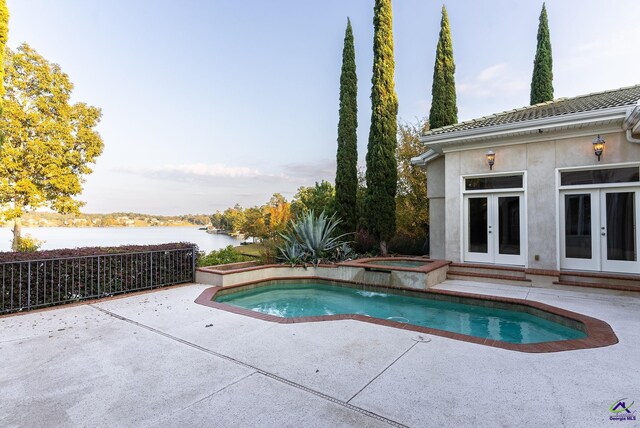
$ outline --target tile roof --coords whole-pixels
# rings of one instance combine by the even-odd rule
[[[424,136],[438,135],[473,129],[509,124],[570,114],[618,107],[635,105],[640,99],[640,84],[638,85],[568,98],[561,98],[551,101],[507,111],[427,131]]]

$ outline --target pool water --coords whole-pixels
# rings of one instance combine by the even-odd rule
[[[217,302],[224,303],[266,314],[289,318],[344,314],[358,314],[478,337],[520,344],[576,339],[587,337],[584,332],[529,314],[515,310],[497,309],[480,306],[408,296],[367,291],[355,288],[333,286],[320,283],[270,285],[234,292],[216,297]]]
[[[375,261],[370,261],[365,264],[368,264],[397,267],[405,267],[409,268],[416,267],[420,267],[424,266],[427,262],[420,261],[402,260],[377,260]]]

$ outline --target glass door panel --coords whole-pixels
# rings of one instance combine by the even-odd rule
[[[516,255],[520,254],[520,196],[507,196],[505,197],[498,197],[498,250],[499,254]]]
[[[561,267],[569,269],[590,270],[600,270],[599,241],[599,215],[599,190],[585,190],[580,192],[560,193],[560,239]]]
[[[468,201],[469,206],[468,225],[469,234],[468,235],[468,246],[469,252],[482,253],[488,253],[488,209],[487,204],[488,202],[486,197],[480,198],[469,198]]]
[[[494,225],[495,233],[493,237],[495,243],[496,253],[493,261],[498,264],[521,265],[525,265],[525,252],[522,246],[524,242],[524,220],[523,193],[510,194],[496,194],[492,196],[492,203],[494,215],[492,221]]]
[[[464,199],[464,260],[470,262],[493,263],[493,245],[490,239],[491,221],[491,216],[490,195],[484,195],[482,196],[466,196]]]
[[[602,270],[618,272],[640,273],[640,265],[638,261],[638,232],[637,225],[638,221],[637,196],[639,192],[634,189],[627,190],[601,190],[601,223]]]
[[[565,208],[564,212],[565,222],[565,249],[567,258],[590,259],[593,257],[592,248],[592,241],[591,194],[569,194],[564,196]]]

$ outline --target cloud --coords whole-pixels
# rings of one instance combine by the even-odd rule
[[[214,184],[219,187],[226,187],[231,188],[238,194],[254,192],[255,186],[268,183],[275,184],[281,183],[285,187],[289,187],[293,184],[298,186],[311,185],[316,181],[327,180],[332,180],[335,174],[335,161],[330,159],[322,159],[309,162],[295,162],[279,165],[267,173],[254,168],[243,166],[230,166],[220,163],[208,164],[202,163],[180,164],[169,164],[150,167],[146,166],[126,166],[115,168],[113,171],[141,176],[153,180],[160,180],[176,182],[196,182],[204,184]]]
[[[463,76],[457,86],[457,92],[462,95],[470,97],[479,97],[506,98],[521,93],[528,88],[529,81],[522,76],[512,71],[508,63],[499,63],[482,69],[477,75],[471,76]]]
[[[193,164],[164,165],[150,168],[123,167],[117,168],[118,171],[144,175],[161,176],[166,175],[170,176],[179,175],[210,177],[256,177],[260,175],[259,171],[245,167],[233,167],[218,163],[213,164],[195,163]]]
[[[334,180],[333,179],[335,175],[336,167],[335,159],[321,159],[313,162],[299,162],[289,163],[282,166],[282,169],[285,174],[293,178],[299,178],[308,181]]]

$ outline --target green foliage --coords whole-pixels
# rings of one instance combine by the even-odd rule
[[[414,238],[422,242],[426,239],[429,222],[429,217],[426,176],[423,169],[411,164],[411,158],[419,155],[424,152],[424,148],[419,141],[419,136],[429,129],[429,122],[424,119],[414,124],[406,123],[400,123],[398,131],[398,148],[396,153],[398,164],[398,178],[396,202],[396,214],[397,234],[409,239]]]
[[[218,250],[214,250],[207,254],[201,252],[198,261],[198,266],[211,266],[232,263],[254,260],[253,259],[243,255],[236,251],[233,246],[230,245],[225,248]]]
[[[335,212],[336,198],[337,189],[328,181],[322,180],[320,183],[316,182],[314,186],[304,187],[300,187],[295,195],[291,204],[291,212],[294,218],[300,218],[301,216],[310,212],[325,212],[331,214]]]
[[[534,67],[531,85],[531,93],[530,104],[532,105],[553,100],[553,91],[552,50],[546,8],[544,2],[539,19],[539,24],[537,36],[537,47],[534,62]]]
[[[354,42],[351,24],[348,20],[344,41],[342,67],[340,81],[340,99],[338,133],[337,164],[335,183],[335,206],[337,215],[343,219],[341,226],[342,230],[351,232],[357,230],[356,203],[358,181],[357,172],[357,80]]]
[[[30,253],[38,251],[44,243],[44,241],[34,238],[29,235],[24,236],[19,238],[16,247],[16,252],[26,253]]]
[[[295,221],[291,222],[289,231],[282,235],[285,243],[279,249],[281,259],[288,263],[295,264],[300,262],[316,264],[320,263],[335,260],[337,256],[344,253],[343,247],[345,234],[334,236],[337,228],[341,221],[335,217],[335,214],[329,217],[323,212],[316,216],[313,211],[303,215]]]
[[[212,226],[221,229],[234,232],[239,231],[245,219],[244,216],[244,209],[237,203],[233,208],[229,208],[222,212],[219,211],[212,215],[210,219]]]
[[[0,214],[6,220],[19,220],[26,209],[32,210],[45,206],[59,213],[78,213],[83,203],[73,198],[82,192],[83,176],[92,172],[89,164],[94,163],[103,150],[103,143],[99,134],[94,130],[102,116],[100,110],[83,103],[70,104],[73,86],[68,76],[55,64],[49,62],[25,43],[15,51],[7,50],[3,114],[0,118],[0,131],[4,137],[0,158]],[[19,229],[14,229],[14,239],[19,239]]]
[[[429,116],[429,120],[432,129],[438,128],[457,123],[457,112],[455,80],[455,67],[449,22],[447,12],[444,4],[442,10],[441,27],[436,52],[436,56],[433,75],[432,92],[432,102]]]
[[[9,13],[8,9],[6,5],[6,0],[0,0],[0,65],[4,65],[4,58],[8,36],[8,29]],[[4,66],[0,66],[0,98],[1,100],[5,93],[4,82],[4,77],[5,73]],[[2,112],[2,104],[0,100],[0,115]]]
[[[387,254],[386,241],[395,233],[395,204],[397,169],[395,153],[397,144],[396,138],[398,103],[394,85],[394,64],[391,0],[376,0],[374,8],[374,53],[371,100],[372,104],[372,112],[366,161],[367,168],[366,175],[367,188],[366,207],[364,216],[367,229],[379,241],[382,254]]]
[[[244,220],[243,221],[239,228],[239,232],[245,235],[246,238],[263,238],[267,236],[268,232],[267,228],[264,222],[263,209],[260,207],[255,206],[244,210],[243,215]]]
[[[292,266],[305,263],[306,254],[303,248],[297,240],[289,238],[285,238],[283,244],[278,248],[279,254],[279,259]]]

